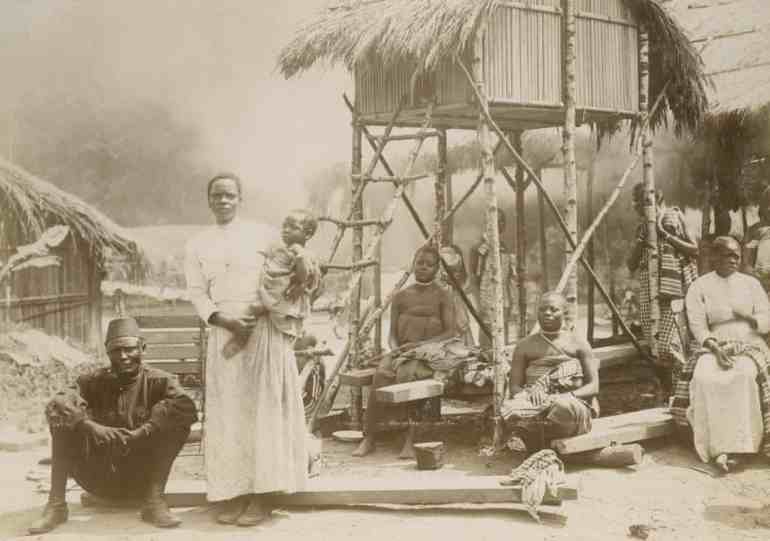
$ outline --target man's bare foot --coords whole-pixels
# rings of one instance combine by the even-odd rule
[[[410,428],[407,432],[403,446],[398,456],[399,459],[415,459],[415,452],[413,447],[414,441],[414,430]]]
[[[357,448],[353,451],[352,456],[357,457],[362,457],[372,453],[375,449],[374,439],[370,437],[366,436],[361,442]]]

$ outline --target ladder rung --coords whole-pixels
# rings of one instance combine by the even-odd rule
[[[325,271],[332,270],[356,270],[369,267],[378,265],[380,263],[376,260],[371,259],[369,260],[363,260],[355,263],[349,264],[322,264],[321,269]]]
[[[429,174],[421,174],[407,177],[383,176],[385,177],[363,177],[363,175],[352,175],[355,179],[364,178],[367,182],[382,183],[406,183],[427,178],[431,178],[435,175]]]
[[[326,216],[318,217],[318,221],[328,222],[333,223],[340,227],[346,228],[347,227],[381,226],[380,227],[385,225],[383,221],[377,220],[342,220]]]

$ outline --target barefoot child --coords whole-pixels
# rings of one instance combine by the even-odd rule
[[[296,338],[301,335],[304,318],[309,314],[311,306],[311,294],[319,287],[321,274],[318,264],[311,253],[304,247],[308,240],[314,235],[317,228],[317,220],[306,210],[293,210],[284,220],[281,231],[282,243],[277,243],[264,252],[265,260],[258,288],[258,303],[252,309],[252,315],[256,318],[268,313],[275,326],[283,332]],[[242,348],[243,344],[234,339],[226,344],[224,351],[225,356],[230,356]]]

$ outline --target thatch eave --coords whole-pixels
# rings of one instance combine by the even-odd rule
[[[91,251],[100,259],[110,252],[124,256],[130,256],[140,263],[144,262],[146,258],[141,248],[129,233],[102,213],[73,195],[5,160],[0,159],[0,201],[3,207],[3,218],[17,220],[24,234],[37,238],[52,222],[68,226],[74,235],[86,243]]]
[[[292,40],[279,54],[278,67],[285,77],[290,78],[318,64],[329,65],[343,64],[350,71],[375,64],[384,69],[400,64],[414,65],[417,71],[430,72],[445,62],[451,62],[469,47],[484,18],[496,9],[501,0],[345,0],[318,13],[316,17],[299,29]],[[700,57],[678,24],[656,0],[624,0],[638,20],[646,24],[650,32],[651,96],[656,97],[670,79],[665,101],[651,121],[652,129],[665,124],[670,112],[677,131],[695,131],[708,107],[707,92],[708,84]]]

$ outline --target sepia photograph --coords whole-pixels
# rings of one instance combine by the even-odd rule
[[[383,540],[720,541],[766,540],[770,534],[770,0],[221,0],[1,0],[0,5],[0,488],[0,538],[75,541]]]

